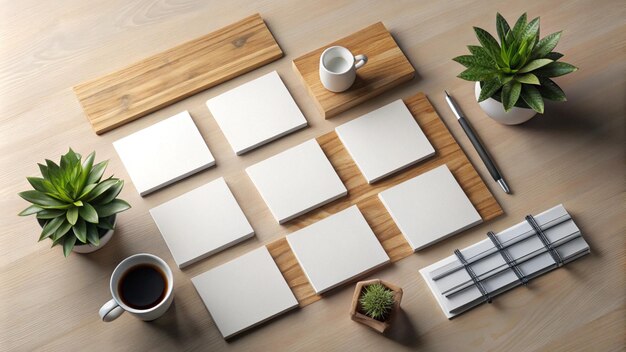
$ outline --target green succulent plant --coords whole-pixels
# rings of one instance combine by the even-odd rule
[[[394,304],[394,292],[383,285],[379,283],[366,286],[363,293],[359,299],[359,302],[364,313],[371,318],[383,321],[387,318]]]
[[[63,253],[67,257],[76,244],[91,244],[97,246],[100,242],[100,229],[108,230],[113,228],[112,219],[114,215],[131,207],[126,201],[117,198],[124,185],[123,180],[111,177],[103,180],[102,177],[109,161],[104,161],[94,165],[95,152],[90,153],[83,162],[81,156],[70,148],[68,152],[61,157],[59,166],[51,160],[45,159],[45,165],[38,164],[42,177],[26,177],[33,189],[18,193],[21,197],[32,204],[20,213],[20,217],[35,214],[43,225],[39,241],[50,238],[53,247],[62,243]]]
[[[565,101],[566,97],[563,91],[551,78],[561,76],[577,70],[575,66],[558,60],[564,55],[553,51],[562,35],[560,31],[539,39],[540,25],[538,17],[527,23],[527,15],[523,14],[511,29],[505,19],[498,13],[496,17],[497,33],[500,43],[489,33],[482,28],[473,27],[481,46],[468,45],[471,55],[458,56],[453,60],[468,68],[457,77],[470,81],[478,81],[481,85],[481,90],[478,102],[482,101],[492,97],[501,102],[506,112],[516,106],[526,108],[530,108],[539,113],[544,113],[544,99],[556,101]]]

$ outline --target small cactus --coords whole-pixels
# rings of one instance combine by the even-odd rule
[[[364,291],[359,300],[359,302],[364,313],[371,318],[381,321],[385,321],[392,309],[394,304],[394,292],[383,285],[379,283],[365,286]]]

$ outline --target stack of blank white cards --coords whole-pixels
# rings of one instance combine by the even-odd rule
[[[497,234],[490,232],[487,238],[454,254],[419,271],[423,276],[446,316],[451,318],[484,302],[490,302],[493,297],[519,285],[525,284],[529,280],[589,253],[590,248],[568,212],[561,204],[535,216],[527,216],[525,220]]]

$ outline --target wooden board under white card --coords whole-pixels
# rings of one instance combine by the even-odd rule
[[[389,258],[356,205],[295,232],[285,237],[316,293],[320,294],[379,267],[389,262]]]
[[[298,107],[276,71],[274,71],[248,82],[208,100],[207,105],[210,111],[235,153],[240,155],[290,133],[307,126],[307,121]]]
[[[188,112],[184,111],[114,142],[113,144],[123,163],[135,187],[141,196],[145,195],[211,166],[215,165],[215,160],[199,131]]]
[[[421,175],[394,186],[380,193],[379,198],[410,245],[416,251],[435,243],[480,223],[481,217],[472,204],[446,165],[442,165]]]
[[[339,126],[335,130],[342,143],[368,182],[372,183],[412,165],[431,156],[436,152],[413,117],[403,101],[400,99]]]
[[[316,140],[312,139],[269,158],[247,168],[246,171],[276,220],[281,224],[314,209],[346,195],[347,190],[331,164],[320,147]]]
[[[502,209],[424,94],[419,93],[403,100],[411,114],[422,130],[435,150],[435,155],[376,182],[369,184],[334,131],[318,137],[317,141],[348,190],[348,195],[300,216],[285,224],[290,232],[296,231],[353,205],[357,205],[391,260],[395,262],[414,254],[414,252],[378,197],[378,193],[442,165],[446,164],[484,222],[503,214]],[[266,245],[297,298],[301,307],[320,300],[322,296],[316,294],[299,264],[286,239],[282,238]]]

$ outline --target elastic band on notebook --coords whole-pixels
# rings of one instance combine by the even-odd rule
[[[511,257],[508,251],[502,244],[493,231],[489,231],[486,235],[490,238],[494,245],[498,250],[504,260],[511,270],[515,273],[519,280],[523,285],[527,285],[528,280],[519,267],[515,263]]]
[[[525,218],[526,220],[534,230],[537,235],[540,239],[550,254],[557,265],[558,268],[563,265],[563,260],[557,250],[553,247],[551,242],[550,242],[541,228],[532,215],[527,215]]]
[[[464,267],[471,278],[475,285],[479,290],[481,294],[486,302],[491,303],[492,301],[491,297],[484,287],[482,283],[478,278],[474,272],[472,268],[468,263],[461,252],[457,249],[455,249],[454,253]]]

